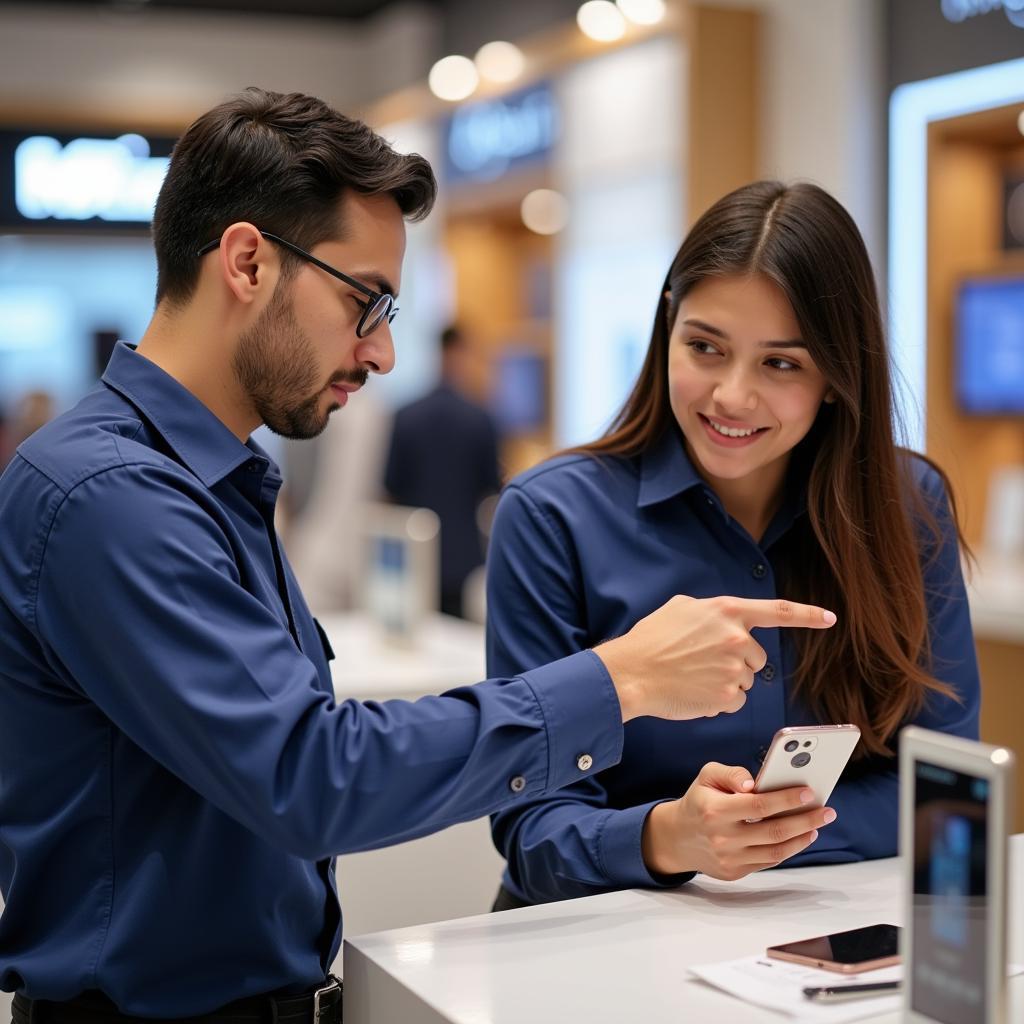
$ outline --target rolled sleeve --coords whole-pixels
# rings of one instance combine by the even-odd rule
[[[583,777],[618,763],[622,756],[623,736],[620,704],[612,682],[601,659],[591,651],[583,651],[537,669],[524,672],[522,677],[532,689],[541,708],[547,728],[549,760],[544,789],[551,791],[578,781]]]
[[[417,701],[335,702],[317,686],[316,669],[291,638],[285,621],[245,591],[226,536],[179,477],[148,467],[128,466],[94,475],[79,485],[62,504],[50,533],[39,579],[36,622],[44,649],[68,685],[84,693],[137,745],[211,803],[264,839],[311,860],[403,841],[498,810],[532,791],[543,793],[580,777],[574,755],[585,752],[603,767],[622,756],[622,722],[611,682],[597,657],[586,653],[522,676],[494,679]],[[87,599],[66,581],[69,568],[76,579],[107,579]]]

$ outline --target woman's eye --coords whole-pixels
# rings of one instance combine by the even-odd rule
[[[767,360],[767,365],[781,372],[792,372],[800,369],[799,365],[783,358],[775,357]]]
[[[718,354],[717,348],[709,342],[701,340],[692,340],[686,343],[690,348],[698,354]]]

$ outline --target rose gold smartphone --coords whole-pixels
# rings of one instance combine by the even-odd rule
[[[860,728],[851,724],[787,727],[777,730],[755,781],[754,792],[760,793],[799,786],[809,787],[814,793],[814,800],[809,804],[783,814],[798,813],[825,805],[860,738]]]
[[[888,924],[878,924],[770,947],[766,951],[768,957],[845,974],[853,974],[899,964],[899,927]]]

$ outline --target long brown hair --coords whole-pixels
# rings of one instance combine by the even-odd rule
[[[837,399],[823,406],[812,429],[793,452],[807,477],[807,512],[786,535],[778,560],[780,594],[790,599],[821,605],[838,613],[838,624],[828,632],[794,631],[796,692],[824,721],[856,723],[862,730],[861,754],[889,755],[891,737],[922,705],[929,691],[955,697],[951,687],[932,676],[921,551],[937,554],[942,539],[938,520],[912,479],[912,455],[896,446],[891,374],[875,282],[868,254],[854,221],[835,199],[816,185],[762,181],[740,188],[718,201],[693,226],[674,259],[664,285],[647,354],[635,386],[606,435],[574,451],[595,455],[632,456],[655,446],[668,430],[678,430],[669,402],[667,367],[670,336],[681,300],[700,281],[712,275],[763,273],[788,296],[810,354]],[[933,464],[951,497],[946,474]]]

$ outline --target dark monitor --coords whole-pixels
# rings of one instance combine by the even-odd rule
[[[958,403],[965,413],[983,415],[1024,415],[1024,277],[969,280],[960,285],[956,303],[956,391]]]
[[[915,761],[915,839],[928,853],[915,857],[913,913],[914,940],[912,1008],[931,1019],[952,1024],[969,1024],[986,1020],[986,965],[989,898],[987,882],[989,780],[923,761]]]
[[[900,947],[904,961],[903,1020],[908,1024],[1005,1024],[1010,1018],[1006,1016],[1008,827],[1011,817],[1014,756],[1010,750],[912,726],[900,732],[901,832],[900,852],[903,856],[905,927]]]

